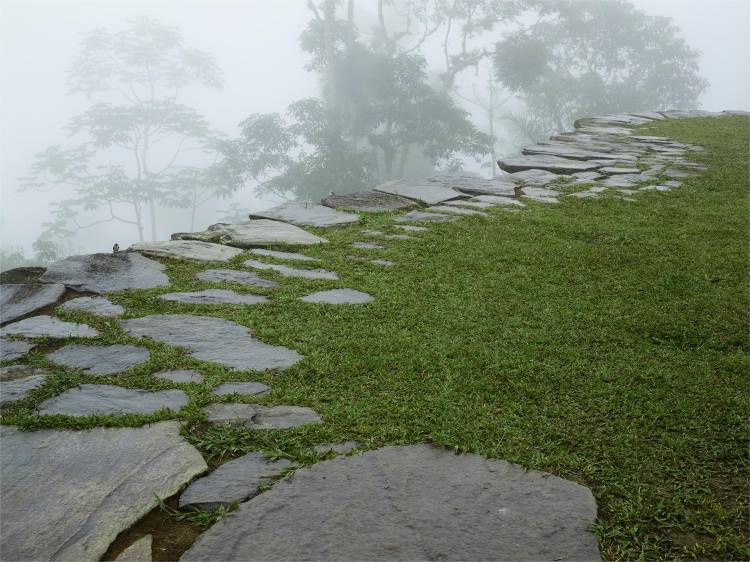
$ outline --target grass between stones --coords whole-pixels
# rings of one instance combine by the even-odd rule
[[[317,444],[356,440],[365,448],[426,441],[517,463],[589,485],[599,504],[597,531],[605,559],[746,559],[750,554],[747,546],[748,324],[748,118],[666,120],[640,129],[644,134],[667,136],[706,147],[707,152],[692,155],[710,169],[670,193],[639,193],[637,204],[617,199],[581,200],[564,196],[556,207],[527,201],[528,209],[517,213],[491,209],[492,218],[466,217],[454,223],[429,225],[429,231],[412,233],[416,240],[383,239],[386,250],[353,250],[351,244],[368,228],[390,232],[390,215],[370,215],[351,228],[314,230],[332,243],[301,251],[322,260],[313,264],[338,273],[341,281],[316,281],[261,274],[280,283],[277,289],[264,289],[197,282],[195,272],[215,266],[166,260],[172,287],[114,293],[110,300],[127,308],[126,318],[163,312],[218,316],[246,325],[260,340],[298,350],[306,359],[284,372],[233,372],[218,365],[193,360],[185,351],[125,336],[115,321],[73,312],[59,313],[63,319],[84,321],[102,332],[96,342],[144,344],[151,349],[151,360],[121,376],[91,377],[55,367],[55,376],[25,400],[2,408],[2,422],[30,428],[134,425],[175,417],[186,421],[185,434],[214,465],[254,449],[307,464],[324,458],[309,449]],[[191,400],[179,415],[163,412],[148,416],[37,417],[32,414],[40,402],[84,381],[152,389],[183,388]],[[295,430],[257,431],[207,426],[199,409],[212,400],[310,406],[322,414],[325,424]],[[270,303],[250,306],[204,306],[161,301],[157,295],[210,287],[269,295]],[[340,287],[362,290],[376,297],[374,303],[352,306],[309,304],[296,299],[311,292]],[[264,397],[211,397],[211,389],[223,381],[256,380],[272,386]],[[205,384],[174,384],[149,376],[163,369],[195,369],[205,376]],[[398,262],[387,268],[347,258],[355,253]],[[29,364],[50,367],[41,352],[59,347],[51,342],[30,354]],[[226,266],[241,269],[249,251]]]

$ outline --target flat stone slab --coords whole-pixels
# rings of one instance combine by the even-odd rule
[[[278,264],[272,264],[250,259],[243,262],[244,266],[262,270],[269,270],[274,271],[285,277],[292,277],[309,279],[328,280],[336,280],[339,278],[337,274],[323,269],[300,269]]]
[[[549,204],[555,204],[559,203],[559,200],[553,197],[549,197],[529,195],[524,195],[525,198],[534,201]]]
[[[83,338],[88,337],[95,337],[99,336],[99,331],[84,324],[68,322],[46,315],[41,315],[24,319],[5,326],[0,330],[0,335],[12,335],[21,336],[29,338],[44,337],[56,338],[79,337]]]
[[[521,171],[509,174],[509,178],[526,185],[543,186],[556,181],[562,177],[557,174],[545,170],[531,169]]]
[[[18,340],[12,340],[0,337],[0,361],[8,361],[18,359],[36,347],[34,343]]]
[[[64,285],[60,284],[37,285],[31,284],[2,284],[0,288],[0,324],[10,322],[43,308],[56,304],[62,297],[66,289]]]
[[[355,441],[347,441],[342,443],[334,444],[328,444],[320,445],[313,447],[314,451],[320,454],[325,454],[331,452],[338,454],[345,454],[352,451],[354,449],[360,444]]]
[[[138,346],[119,344],[103,346],[96,345],[92,346],[72,344],[63,347],[54,352],[47,355],[48,359],[54,363],[75,369],[79,369],[90,375],[109,375],[122,372],[137,366],[149,360],[149,352],[147,348]]]
[[[409,225],[393,225],[393,228],[395,228],[406,231],[411,232],[424,232],[429,230],[428,228],[419,226]]]
[[[206,231],[190,233],[176,233],[172,235],[172,240],[196,240],[236,246],[242,248],[250,248],[259,246],[290,245],[308,246],[326,243],[326,239],[314,235],[296,226],[275,220],[263,219],[256,219],[233,224],[227,224],[221,223],[209,226]]]
[[[253,286],[271,288],[278,286],[277,282],[261,278],[255,272],[227,269],[211,269],[202,271],[197,274],[198,279],[205,282],[221,282],[234,283],[246,286]]]
[[[130,335],[136,337],[147,337],[173,346],[186,348],[191,351],[191,356],[197,359],[216,363],[240,370],[249,370],[260,371],[268,369],[285,369],[299,362],[303,357],[297,352],[282,346],[269,345],[254,338],[246,327],[224,319],[212,317],[184,315],[156,315],[120,321],[122,328]]]
[[[353,248],[360,249],[373,250],[384,249],[385,247],[383,245],[371,242],[356,241],[351,244]]]
[[[440,213],[435,213],[419,211],[413,211],[393,218],[394,221],[399,222],[452,222],[458,220],[458,217]]]
[[[330,290],[316,292],[298,299],[302,301],[312,303],[335,304],[362,304],[374,301],[374,298],[369,294],[351,289],[334,289]]]
[[[442,186],[438,183],[429,181],[417,182],[399,180],[385,183],[374,188],[376,191],[388,193],[421,202],[430,205],[437,204],[448,200],[460,198],[463,194],[451,188]]]
[[[498,164],[500,168],[508,172],[517,172],[525,170],[534,169],[544,170],[559,174],[570,174],[575,172],[588,171],[594,170],[601,167],[601,164],[597,164],[590,161],[571,160],[554,156],[538,155],[534,156],[520,156],[505,158],[498,160]]]
[[[447,213],[451,213],[461,215],[488,216],[487,213],[475,210],[459,207],[444,205],[439,205],[435,206],[428,207],[424,210],[428,212]]]
[[[486,195],[488,196],[478,196],[473,199],[494,205],[509,206],[514,206],[525,207],[526,205],[522,202],[518,200],[507,197]]]
[[[189,401],[187,396],[182,390],[169,390],[151,391],[126,388],[118,386],[98,384],[83,384],[77,387],[71,388],[59,395],[43,402],[39,408],[39,414],[44,415],[58,414],[76,417],[99,414],[152,414],[164,408],[177,412]]]
[[[513,195],[517,184],[509,178],[496,178],[491,180],[472,176],[437,176],[427,180],[431,182],[438,182],[445,187],[454,188],[465,194],[482,195]]]
[[[337,209],[344,209],[362,212],[390,212],[410,208],[415,206],[414,201],[393,194],[381,192],[373,190],[368,190],[360,192],[342,195],[333,195],[322,199],[323,205]]]
[[[114,562],[152,562],[152,535],[145,535],[137,540],[118,555]]]
[[[223,383],[213,389],[212,394],[216,396],[221,396],[234,394],[251,395],[258,395],[267,394],[270,390],[269,386],[259,382],[251,381],[247,382],[231,382]]]
[[[311,424],[317,424],[322,422],[320,415],[310,408],[296,406],[284,405],[269,407],[252,404],[243,404],[221,403],[219,404],[211,404],[202,410],[208,415],[208,421],[214,423],[228,423],[232,425],[238,425],[254,429],[289,429]]]
[[[495,206],[491,203],[471,200],[462,201],[464,200],[458,200],[456,201],[449,201],[442,204],[442,206],[466,207],[470,208],[483,209],[493,208],[491,207]]]
[[[31,391],[42,386],[47,378],[53,373],[45,369],[37,368],[33,368],[26,365],[14,365],[0,368],[0,403],[10,402],[23,399]]]
[[[369,260],[369,264],[370,263],[382,266],[388,267],[396,265],[396,262],[390,261],[392,260],[382,259],[372,259],[374,260]]]
[[[242,250],[229,246],[195,240],[170,240],[158,242],[145,242],[132,245],[127,251],[138,252],[147,255],[159,257],[178,259],[188,259],[200,261],[225,262],[241,254]]]
[[[114,317],[122,315],[125,311],[124,307],[115,304],[105,297],[81,297],[65,302],[60,308],[66,311],[78,311],[97,316],[108,317]]]
[[[296,202],[289,202],[261,212],[255,212],[250,215],[251,218],[263,218],[281,221],[299,226],[329,227],[343,225],[358,222],[360,218],[357,214],[341,212],[326,206]]]
[[[253,452],[223,464],[209,474],[194,481],[180,496],[179,505],[181,509],[189,506],[208,511],[212,511],[223,505],[227,505],[235,501],[244,501],[257,495],[259,486],[263,484],[267,484],[283,475],[285,470],[295,465],[288,460],[284,459],[271,460],[259,453]]]
[[[641,170],[637,168],[613,167],[604,167],[597,170],[604,174],[614,175],[623,174],[640,174]]]
[[[548,189],[536,187],[525,187],[522,189],[522,193],[527,196],[534,197],[555,197],[561,194],[559,191]]]
[[[0,532],[3,538],[0,548],[0,558],[10,561],[31,560],[63,560],[98,561],[114,539],[157,505],[156,497],[167,498],[208,467],[199,452],[179,435],[179,422],[168,421],[137,428],[99,428],[81,431],[57,430],[22,431],[10,426],[0,427],[3,450],[0,460],[3,478],[0,482]]]
[[[133,252],[120,252],[109,254],[104,253],[70,256],[49,266],[46,272],[41,276],[40,281],[47,283],[60,283],[75,291],[101,293],[132,289],[147,289],[169,285],[169,280],[164,271],[164,265]]]
[[[604,177],[602,173],[596,172],[578,172],[573,174],[572,173],[572,177],[583,180],[594,181],[603,177]]]
[[[245,294],[241,294],[231,290],[215,289],[205,289],[200,291],[169,293],[160,295],[160,299],[164,300],[184,303],[189,304],[203,304],[207,305],[224,304],[232,304],[247,305],[265,303],[270,299],[264,296]]]
[[[170,370],[157,373],[153,375],[156,378],[176,383],[191,383],[202,384],[204,380],[204,377],[196,371],[192,370]]]
[[[250,250],[252,254],[284,260],[299,261],[309,262],[320,261],[320,259],[297,253],[278,251],[263,249],[256,249],[258,248]]]
[[[244,560],[249,552],[257,560],[525,560],[543,561],[564,560],[600,560],[597,540],[591,530],[598,508],[589,489],[560,478],[500,460],[489,460],[474,454],[457,455],[449,450],[423,445],[393,446],[350,456],[342,456],[295,471],[294,478],[281,480],[270,490],[241,505],[238,510],[206,531],[183,556],[181,561]]]

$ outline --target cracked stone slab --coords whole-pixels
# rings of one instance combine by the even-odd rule
[[[452,222],[458,220],[458,217],[440,213],[436,213],[419,211],[412,211],[403,215],[394,217],[393,220],[397,222]]]
[[[39,368],[33,368],[26,365],[14,365],[0,368],[0,403],[10,402],[23,399],[31,391],[42,386],[46,380],[52,373],[51,371]]]
[[[162,498],[170,497],[194,477],[208,468],[199,452],[179,435],[179,422],[168,421],[137,428],[100,428],[78,431],[45,429],[37,431],[23,431],[11,426],[0,426],[3,453],[0,457],[3,477],[0,481],[0,490],[3,500],[0,504],[0,557],[4,560],[61,560],[98,561],[118,534],[132,525],[157,505],[156,495]]]
[[[241,505],[238,510],[206,531],[183,556],[181,561],[244,560],[249,552],[257,560],[484,560],[600,560],[597,538],[591,530],[598,509],[589,489],[570,481],[500,460],[489,460],[474,454],[457,455],[446,449],[420,444],[407,446],[392,446],[351,456],[341,456],[296,471],[293,478],[280,480],[272,489]]]
[[[327,197],[322,200],[323,205],[337,209],[344,209],[362,212],[390,212],[410,208],[415,206],[414,201],[400,196],[373,190],[365,191],[342,195],[334,195]]]
[[[331,290],[321,291],[299,298],[299,300],[311,303],[334,304],[362,304],[374,301],[374,298],[369,294],[351,289],[333,289]]]
[[[175,314],[173,315],[156,315],[120,321],[122,328],[130,335],[136,337],[147,337],[173,346],[187,348],[195,359],[212,362],[236,369],[260,371],[268,369],[285,369],[299,362],[303,357],[297,352],[286,347],[267,344],[253,337],[248,328],[221,318]]]
[[[287,469],[296,465],[286,459],[270,460],[260,453],[252,452],[236,459],[226,462],[209,474],[194,481],[181,495],[179,501],[180,509],[190,506],[207,511],[212,511],[223,505],[227,505],[235,501],[244,501],[254,497],[258,494],[260,485],[269,483],[282,476]]]
[[[204,377],[196,371],[192,370],[169,370],[156,373],[152,376],[156,378],[176,383],[195,383],[200,384],[204,382]]]
[[[36,347],[34,343],[18,340],[11,340],[6,338],[0,337],[0,361],[8,361],[18,359]]]
[[[230,290],[216,289],[205,289],[200,291],[169,293],[160,295],[160,299],[164,300],[184,303],[189,304],[203,304],[207,305],[224,304],[230,304],[247,305],[264,303],[268,302],[268,298],[264,296],[238,293]]]
[[[283,276],[309,279],[328,280],[336,280],[340,277],[334,272],[331,272],[324,269],[300,269],[278,264],[272,264],[263,262],[256,260],[246,260],[242,265],[261,270],[271,270]]]
[[[196,240],[236,246],[242,248],[250,248],[258,246],[291,245],[309,246],[327,243],[326,239],[319,237],[291,224],[275,220],[263,219],[256,219],[233,224],[221,223],[209,226],[205,231],[190,233],[176,233],[172,235],[172,240]]]
[[[297,253],[278,251],[263,249],[256,249],[258,248],[250,250],[252,254],[284,260],[301,261],[307,262],[320,261],[319,258],[312,257]]]
[[[478,196],[473,199],[480,201],[488,203],[492,205],[513,206],[525,207],[526,205],[522,202],[518,200],[507,197],[497,196],[492,196],[489,195],[485,196]]]
[[[434,206],[428,207],[424,210],[428,212],[445,213],[451,213],[461,215],[465,215],[484,216],[484,217],[488,216],[487,213],[471,209],[459,207],[444,205],[438,205]]]
[[[212,394],[216,396],[222,396],[234,394],[251,395],[261,395],[266,394],[271,391],[269,386],[259,382],[251,381],[247,382],[231,382],[223,383],[213,389]]]
[[[602,166],[591,161],[571,160],[554,156],[538,155],[536,156],[520,156],[505,158],[498,160],[498,164],[501,169],[508,172],[517,172],[525,170],[534,169],[545,170],[553,173],[564,174],[570,174],[575,172],[592,171]]]
[[[1,284],[0,289],[0,324],[10,322],[46,307],[56,304],[62,297],[66,290],[65,286],[61,284],[36,285],[32,284]]]
[[[253,272],[229,269],[210,269],[199,272],[196,276],[200,280],[206,282],[221,282],[234,283],[246,286],[255,286],[269,288],[273,288],[279,285],[277,282],[265,279]]]
[[[149,534],[142,537],[137,540],[127,548],[120,553],[114,562],[152,562],[152,535]]]
[[[187,259],[199,261],[226,262],[241,254],[242,250],[229,246],[195,240],[171,240],[156,242],[143,242],[132,245],[127,251],[138,252],[147,255],[166,258]]]
[[[149,358],[149,352],[147,348],[138,346],[119,344],[102,346],[96,345],[87,345],[71,344],[63,347],[54,352],[47,355],[48,359],[54,363],[75,369],[79,369],[90,375],[109,375],[125,371],[146,362]]]
[[[384,249],[385,247],[383,245],[371,242],[355,241],[350,245],[354,248],[358,249],[375,250]]]
[[[99,414],[152,414],[164,408],[177,412],[188,402],[188,396],[181,390],[168,390],[150,391],[103,384],[83,384],[77,387],[71,388],[59,395],[43,402],[39,408],[39,414],[44,415],[58,414],[76,417]]]
[[[41,315],[24,319],[5,326],[0,330],[0,335],[15,335],[30,338],[45,337],[56,338],[79,337],[83,338],[88,337],[95,337],[99,336],[99,331],[84,324],[64,321],[57,318],[46,315]]]
[[[102,253],[72,256],[52,264],[40,278],[41,282],[63,284],[72,290],[83,292],[104,293],[130,289],[148,289],[169,285],[169,279],[164,272],[165,266],[140,254],[131,252],[120,252],[109,254]]]
[[[105,297],[80,297],[66,302],[61,306],[61,310],[70,311],[78,311],[97,316],[108,317],[114,317],[122,315],[125,311],[124,307],[115,304]]]
[[[341,212],[326,206],[296,202],[289,202],[264,211],[251,213],[250,218],[265,218],[284,222],[299,226],[332,227],[358,222],[361,218],[357,214]]]
[[[573,174],[572,173],[572,177],[583,180],[593,181],[601,178],[605,176],[598,172],[577,172]]]
[[[297,406],[283,405],[269,407],[251,404],[218,403],[220,404],[211,404],[202,410],[208,415],[208,421],[212,423],[227,423],[255,429],[285,429],[294,428],[306,425],[322,423],[322,419],[320,415],[310,408]]]
[[[442,186],[439,183],[427,181],[418,182],[401,180],[387,182],[374,188],[375,190],[380,192],[389,193],[431,205],[437,204],[446,201],[463,197],[463,194],[451,188]]]

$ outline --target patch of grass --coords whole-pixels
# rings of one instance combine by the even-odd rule
[[[649,126],[644,134],[667,136],[708,149],[692,156],[709,170],[670,193],[639,193],[637,204],[612,198],[593,201],[564,197],[556,207],[532,203],[521,213],[491,210],[492,218],[467,217],[455,223],[430,225],[428,232],[412,234],[417,240],[384,240],[385,251],[355,251],[350,244],[366,229],[390,230],[390,215],[367,216],[357,227],[315,231],[331,243],[303,251],[323,260],[313,265],[339,272],[340,282],[287,279],[265,271],[263,275],[280,281],[279,288],[267,290],[197,282],[195,273],[210,266],[188,262],[167,262],[172,288],[120,292],[111,299],[127,307],[128,318],[165,312],[217,316],[242,324],[267,343],[292,347],[306,358],[285,372],[234,372],[159,343],[129,338],[115,323],[70,313],[64,317],[85,321],[103,332],[98,343],[133,343],[150,347],[151,360],[125,374],[94,379],[137,388],[182,388],[191,400],[179,415],[34,418],[34,409],[42,400],[93,377],[56,367],[52,380],[19,403],[3,407],[3,421],[28,428],[139,424],[166,416],[185,420],[184,435],[214,463],[256,449],[306,465],[320,459],[309,449],[317,444],[356,440],[366,449],[397,443],[430,442],[547,471],[591,487],[600,508],[596,529],[605,559],[748,559],[748,389],[748,136],[750,120],[740,117],[663,121]],[[257,380],[272,386],[269,396],[244,398],[251,403],[308,405],[322,414],[325,424],[288,431],[255,431],[207,425],[200,408],[214,399],[209,389],[227,380]],[[205,306],[163,302],[160,293],[210,287],[271,295],[270,303],[250,306]],[[296,300],[307,293],[344,286],[372,293],[376,301],[362,306],[315,305]],[[195,368],[207,378],[204,385],[175,385],[148,376],[165,368]],[[346,258],[354,254],[390,259],[398,263],[388,269]],[[30,363],[52,368],[41,353],[33,353]],[[226,266],[241,269],[247,253]]]
[[[161,510],[176,521],[181,522],[188,522],[203,527],[207,527],[213,524],[220,519],[228,515],[239,507],[240,501],[235,501],[225,506],[223,505],[211,511],[206,511],[195,508],[190,508],[186,510],[178,510],[173,508],[166,504],[162,498],[155,496],[159,507]]]

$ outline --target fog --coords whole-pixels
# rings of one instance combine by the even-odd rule
[[[223,73],[224,87],[218,90],[190,85],[182,90],[179,102],[194,109],[239,149],[256,146],[258,140],[238,125],[252,114],[284,113],[289,105],[305,98],[319,98],[324,106],[338,103],[337,114],[344,121],[361,117],[362,109],[348,111],[345,92],[360,85],[343,83],[324,68],[313,71],[306,68],[314,56],[300,48],[300,36],[315,16],[305,0],[0,0],[1,77],[0,94],[1,161],[0,245],[6,253],[19,248],[31,259],[34,244],[52,217],[50,203],[72,197],[70,188],[18,190],[34,164],[34,155],[53,145],[74,146],[65,128],[71,118],[86,111],[97,101],[117,102],[111,92],[102,97],[70,94],[65,76],[79,50],[80,33],[101,27],[120,32],[137,15],[180,29],[184,45],[212,54]],[[470,112],[470,120],[480,133],[488,133],[488,74],[502,81],[493,92],[498,108],[493,118],[495,140],[481,157],[472,156],[468,147],[478,139],[442,137],[441,142],[456,142],[456,153],[443,146],[428,157],[407,148],[389,164],[387,146],[377,153],[374,127],[366,134],[349,134],[347,148],[359,150],[343,168],[335,192],[369,186],[373,180],[438,171],[461,162],[467,171],[488,175],[492,155],[512,151],[535,135],[545,134],[580,110],[580,106],[552,114],[525,77],[526,55],[518,41],[507,41],[506,50],[521,49],[514,58],[510,55],[493,66],[491,55],[460,71],[447,87],[442,28],[419,44],[419,32],[414,32],[410,46],[426,60],[426,83],[439,92],[443,87],[450,102]],[[696,75],[708,82],[693,105],[709,110],[750,109],[750,1],[737,0],[635,0],[630,3],[649,15],[670,17],[691,49],[699,52]],[[286,164],[286,176],[274,178],[267,167],[262,178],[236,171],[259,164],[251,153],[233,162],[232,193],[225,199],[210,196],[196,211],[193,227],[200,230],[226,216],[221,212],[234,207],[235,215],[271,206],[285,199],[309,195],[310,200],[329,189],[329,180],[299,155],[312,152],[304,142],[288,153],[297,164]],[[64,236],[62,254],[109,251],[115,241],[123,248],[139,239],[134,226],[111,220]],[[189,229],[192,209],[160,204],[156,239],[167,239],[172,232]],[[362,45],[371,44],[378,14],[378,0],[354,0],[354,21]],[[492,48],[515,28],[501,20],[491,32],[475,39],[480,48]],[[391,38],[405,26],[405,16],[387,4],[385,19]],[[102,220],[102,207],[95,211],[77,209],[79,225]],[[357,158],[373,155],[363,166],[370,171],[357,178],[346,177]],[[96,156],[98,166],[121,162],[111,150]],[[192,166],[207,166],[213,160],[197,151]],[[397,111],[380,98],[371,110]],[[311,187],[299,186],[299,170],[307,171]],[[345,21],[347,2],[339,2],[336,18]],[[529,26],[537,15],[517,14],[520,23]],[[521,72],[515,87],[509,87],[511,73]],[[625,110],[668,109],[664,107],[621,107]],[[260,181],[271,180],[263,193],[255,188]],[[372,151],[362,151],[362,143],[371,142]],[[548,35],[528,39],[531,46]],[[671,99],[689,99],[673,91]],[[459,49],[460,40],[452,39],[451,46]],[[321,11],[326,2],[315,0]],[[129,211],[117,207],[118,216]],[[497,70],[509,69],[501,77]]]

